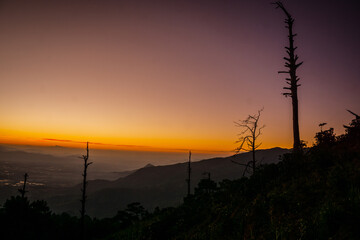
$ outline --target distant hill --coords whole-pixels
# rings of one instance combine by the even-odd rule
[[[56,157],[48,154],[32,153],[21,151],[10,151],[0,146],[0,205],[10,196],[18,194],[18,186],[23,179],[25,173],[29,173],[28,186],[29,193],[26,195],[31,196],[40,188],[54,188],[68,187],[81,180],[80,174],[74,174],[75,170],[73,169],[81,169],[81,162],[76,160],[76,158],[66,157]]]
[[[31,199],[36,199],[47,198],[54,195],[58,192],[64,192],[65,188],[72,187],[82,180],[81,174],[83,166],[82,160],[77,156],[70,155],[56,156],[49,154],[30,152],[19,150],[12,148],[5,147],[0,144],[0,204],[3,204],[5,200],[15,195],[19,194],[17,190],[23,179],[26,172],[29,176],[27,186],[28,191],[27,196]],[[114,180],[120,177],[124,177],[134,172],[134,171],[107,171],[107,165],[102,162],[96,162],[96,168],[89,169],[89,179],[103,179]],[[119,168],[113,167],[114,170]]]
[[[87,213],[92,216],[103,217],[114,216],[118,210],[123,209],[128,203],[135,202],[139,202],[147,208],[152,209],[158,206],[160,207],[173,206],[180,204],[186,194],[186,182],[187,162],[172,165],[158,166],[147,165],[125,177],[120,178],[114,181],[99,180],[89,181],[88,192]],[[251,153],[242,153],[230,157],[220,158],[215,158],[194,162],[192,164],[192,175],[191,183],[192,191],[199,181],[205,177],[204,172],[211,173],[211,179],[218,182],[224,179],[234,180],[241,177],[244,169],[244,167],[233,163],[232,161],[247,163],[251,158]],[[78,210],[80,206],[79,197],[80,189],[80,185],[67,189],[61,195],[47,199],[52,209],[58,212],[68,212],[72,214],[78,214]],[[273,148],[274,149],[261,150],[257,151],[256,158],[263,164],[275,163],[279,161],[279,157],[285,153],[289,152],[289,149]]]

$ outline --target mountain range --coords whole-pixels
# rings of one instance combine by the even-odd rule
[[[124,177],[121,177],[113,181],[105,180],[97,180],[89,181],[87,191],[88,198],[86,207],[88,215],[99,217],[110,217],[115,215],[117,211],[125,208],[128,203],[135,202],[139,202],[146,208],[151,210],[157,207],[162,207],[175,206],[181,203],[184,197],[187,193],[187,184],[185,180],[187,177],[187,170],[188,162],[161,166],[154,166],[150,164],[133,172]],[[191,163],[191,189],[192,193],[200,180],[209,176],[213,181],[218,182],[227,179],[232,180],[242,177],[244,167],[233,162],[246,163],[251,160],[251,153],[243,153],[227,157],[215,158],[203,160]],[[77,215],[80,208],[80,195],[81,183],[73,187],[61,189],[56,196],[52,196],[46,199],[52,209],[56,212],[67,212],[71,214]],[[282,155],[289,152],[289,149],[275,148],[270,149],[256,151],[257,160],[263,164],[277,163]]]

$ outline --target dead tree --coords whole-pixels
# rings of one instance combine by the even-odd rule
[[[349,110],[346,110],[355,117],[347,127],[347,125],[343,125],[346,130],[345,131],[348,139],[352,139],[352,142],[357,143],[359,143],[360,135],[360,115],[357,114]]]
[[[81,211],[80,209],[81,216],[80,220],[81,228],[81,234],[84,239],[85,239],[85,226],[84,222],[85,214],[85,205],[87,196],[86,195],[87,179],[87,170],[88,166],[92,164],[92,162],[88,162],[89,156],[89,152],[88,141],[87,143],[87,147],[86,151],[87,151],[86,155],[81,155],[83,156],[79,158],[82,158],[84,161],[84,168],[82,176],[83,176],[83,182],[81,190],[82,195],[81,204]]]
[[[360,115],[357,114],[353,112],[352,111],[347,109],[347,111],[351,114],[355,116],[355,120],[360,120]]]
[[[187,196],[190,196],[190,188],[191,190],[190,186],[191,187],[190,183],[191,179],[191,151],[189,151],[188,170],[187,168],[188,178],[186,179],[187,185]]]
[[[235,142],[240,144],[238,148],[235,149],[238,154],[242,151],[252,152],[252,160],[245,164],[234,161],[231,162],[241,165],[245,167],[243,174],[244,177],[246,173],[251,173],[248,168],[252,169],[252,173],[255,173],[257,165],[257,162],[255,156],[255,151],[260,147],[261,143],[257,143],[258,138],[261,134],[261,130],[266,126],[259,126],[259,121],[261,113],[264,109],[260,109],[257,114],[253,115],[249,115],[245,120],[240,120],[234,124],[244,130],[239,134],[239,139]]]
[[[286,79],[287,87],[283,88],[289,92],[282,93],[287,97],[291,96],[292,101],[293,117],[293,136],[294,140],[293,147],[294,151],[297,152],[301,151],[301,147],[302,147],[300,139],[299,129],[298,104],[298,87],[301,86],[298,82],[300,79],[296,73],[297,69],[304,63],[302,62],[297,62],[299,57],[295,52],[297,48],[294,45],[294,37],[298,34],[294,34],[293,31],[294,17],[293,19],[291,15],[285,8],[282,2],[278,1],[273,3],[276,7],[276,9],[280,8],[284,12],[286,16],[285,22],[286,26],[285,26],[288,30],[289,45],[285,47],[288,56],[284,58],[286,71],[279,71],[278,73],[288,74],[290,76]]]
[[[25,194],[29,191],[26,191],[26,186],[28,175],[26,172],[24,175],[24,180],[23,187],[18,189],[18,190],[21,194],[21,197],[24,198],[25,198]]]

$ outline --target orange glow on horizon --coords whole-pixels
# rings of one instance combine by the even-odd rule
[[[136,151],[165,152],[186,152],[191,149],[194,152],[203,153],[222,154],[226,153],[233,154],[236,147],[235,141],[229,141],[225,143],[220,141],[210,141],[205,139],[201,140],[189,140],[173,139],[171,144],[168,139],[138,139],[137,141],[145,144],[122,144],[126,141],[120,141],[115,139],[97,138],[92,137],[90,138],[83,138],[71,136],[65,137],[58,137],[58,135],[54,138],[46,138],[41,136],[41,134],[31,133],[25,133],[15,136],[1,134],[0,139],[0,144],[22,145],[45,146],[54,146],[54,145],[71,148],[84,148],[87,140],[93,149],[115,150]],[[261,149],[276,147],[291,148],[291,144],[270,144],[265,142],[262,146]],[[133,139],[128,142],[134,143],[134,139]],[[148,145],[151,141],[152,145]],[[186,147],[190,145],[193,147]]]
[[[234,121],[242,120],[264,107],[260,122],[266,125],[259,139],[262,149],[277,147],[292,148],[292,114],[291,101],[282,95],[285,79],[277,72],[283,69],[284,45],[287,39],[280,14],[263,1],[249,1],[245,4],[217,1],[205,7],[198,1],[164,1],[160,4],[134,1],[95,1],[93,5],[80,1],[5,1],[1,6],[0,37],[0,143],[7,144],[49,146],[59,145],[69,147],[83,148],[86,141],[94,143],[91,147],[101,149],[118,149],[132,151],[193,151],[221,153],[235,153],[237,136],[242,131],[234,126]],[[321,122],[326,122],[338,135],[344,132],[343,125],[349,123],[351,117],[345,109],[358,113],[360,100],[357,67],[359,59],[354,47],[358,41],[354,34],[355,27],[348,23],[355,22],[356,14],[347,14],[346,18],[335,18],[316,28],[307,22],[318,22],[319,11],[307,11],[305,16],[303,12],[293,12],[299,19],[296,30],[299,34],[299,57],[307,63],[298,70],[302,86],[298,89],[300,137],[310,147]],[[328,17],[345,11],[327,12],[325,7],[321,14]],[[296,10],[299,3],[289,1],[289,8]],[[331,39],[327,38],[328,32],[333,32]],[[348,17],[354,17],[354,21],[348,21]],[[61,141],[53,141],[43,139],[56,139]]]
[[[147,152],[186,152],[190,150],[193,152],[204,153],[209,153],[214,154],[218,153],[220,154],[229,153],[233,152],[231,150],[227,151],[228,150],[197,149],[175,148],[167,148],[148,146],[126,145],[107,143],[93,142],[89,141],[89,144],[93,149],[111,150],[140,151]],[[58,139],[16,139],[10,138],[0,137],[0,144],[13,145],[20,145],[41,146],[45,147],[52,146],[60,146],[70,148],[84,148],[86,142]]]

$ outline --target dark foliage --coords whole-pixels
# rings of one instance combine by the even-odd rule
[[[334,129],[333,128],[329,128],[331,129],[327,130],[316,133],[315,138],[315,146],[322,147],[332,147],[336,142],[336,137],[334,133]]]
[[[200,181],[193,195],[187,196],[182,204],[175,208],[155,209],[154,213],[149,213],[138,203],[131,203],[112,218],[98,219],[86,216],[84,221],[87,231],[87,239],[230,239],[360,239],[360,229],[357,225],[360,221],[360,154],[358,133],[360,128],[359,120],[355,119],[347,126],[345,135],[336,137],[331,129],[322,131],[315,136],[316,144],[302,153],[285,154],[280,163],[262,166],[249,178],[242,178],[234,181],[224,180],[217,184],[209,178]],[[0,209],[0,233],[3,239],[80,239],[79,218],[64,213],[60,215],[52,213],[44,200],[31,202],[25,197],[16,196],[8,199]]]
[[[80,219],[65,213],[61,214],[55,214],[51,212],[45,201],[40,200],[31,202],[25,197],[16,196],[8,199],[0,210],[0,235],[2,239],[16,240],[21,239],[81,239],[82,235],[80,227]],[[97,219],[86,216],[84,221],[87,231],[86,239],[114,239],[110,236],[120,230],[133,225],[147,216],[148,212],[138,203],[130,203],[124,211],[119,211],[114,218]]]
[[[76,236],[78,221],[77,219],[66,214],[58,215],[52,214],[45,201],[35,201],[31,203],[26,197],[15,196],[17,197],[12,197],[6,201],[0,212],[0,217],[1,235],[3,239],[76,239]]]
[[[360,153],[359,144],[360,138],[356,138],[353,134],[359,131],[360,127],[356,119],[351,122],[344,135],[336,137],[331,129],[317,133],[315,137],[316,141],[315,145],[303,153],[286,154],[280,163],[263,166],[251,177],[233,181],[225,180],[217,184],[208,179],[201,180],[194,194],[184,199],[184,203],[179,207],[160,210],[137,224],[137,234],[129,238],[124,234],[127,230],[121,231],[116,235],[119,239],[360,239],[360,230],[358,226],[360,219]]]

